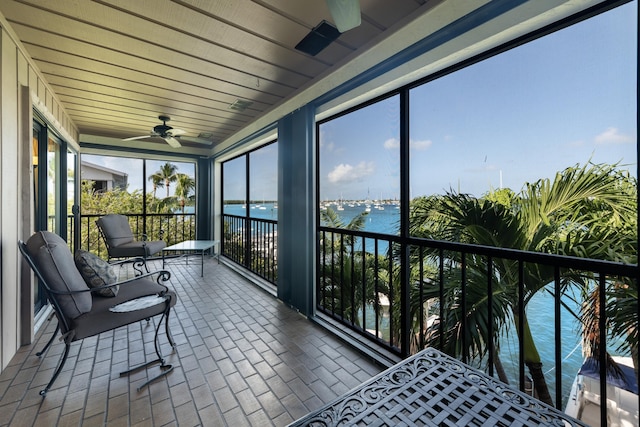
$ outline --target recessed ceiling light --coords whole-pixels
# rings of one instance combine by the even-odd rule
[[[209,132],[203,132],[198,135],[198,138],[207,139],[211,139],[213,137],[213,133]]]
[[[236,101],[229,105],[229,108],[235,110],[239,111],[243,111],[252,104],[253,104],[253,102],[244,100],[237,99]]]

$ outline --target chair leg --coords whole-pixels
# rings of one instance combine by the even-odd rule
[[[165,323],[165,332],[168,340],[172,348],[175,348],[176,346],[174,341],[170,332],[169,325],[169,309],[166,314]]]
[[[154,339],[154,343],[157,359],[145,363],[120,373],[120,377],[127,376],[132,373],[149,367],[159,363],[162,372],[156,376],[150,379],[138,387],[137,390],[138,392],[151,383],[167,375],[173,370],[173,366],[165,363],[165,359],[162,356],[158,342],[158,336],[163,320],[165,321],[165,329],[167,332],[167,336],[173,348],[175,345],[168,330],[168,318],[170,310],[169,301],[167,301],[167,307],[160,319],[156,328]]]
[[[44,397],[51,387],[57,378],[64,366],[68,356],[70,348],[70,343],[65,342],[65,349],[63,354],[53,375],[51,379],[45,388],[38,393]]]
[[[44,354],[46,350],[50,347],[58,333],[60,328],[59,321],[56,326],[55,330],[51,337],[46,344],[42,350],[36,353],[36,356],[40,357]]]

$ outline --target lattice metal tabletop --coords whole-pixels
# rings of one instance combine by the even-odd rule
[[[383,372],[330,404],[294,422],[289,426],[350,426],[354,425],[379,426],[557,426],[587,426],[582,423],[549,406],[434,349],[426,349]]]

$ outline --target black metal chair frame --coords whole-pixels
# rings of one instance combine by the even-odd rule
[[[158,295],[165,298],[164,310],[156,315],[161,315],[156,327],[154,339],[154,345],[157,358],[120,373],[122,377],[160,363],[162,373],[150,379],[138,387],[138,392],[151,383],[165,376],[173,370],[173,366],[166,363],[161,351],[158,341],[159,332],[164,320],[166,335],[169,343],[174,350],[176,346],[169,329],[169,316],[172,303],[172,295],[176,295],[163,283],[170,279],[170,271],[161,270],[136,276],[132,278],[112,284],[84,290],[62,292],[51,289],[48,285],[37,265],[27,251],[24,241],[19,241],[19,248],[24,258],[42,284],[47,298],[51,304],[58,321],[55,331],[42,350],[35,354],[40,358],[52,344],[58,332],[62,332],[61,340],[65,342],[65,349],[49,382],[39,394],[44,397],[51,388],[61,372],[69,355],[71,343],[77,340],[68,318],[64,315],[57,296],[77,294],[83,292],[93,292],[117,286],[123,286],[132,285],[134,288],[139,280],[150,280],[153,276],[157,276],[155,282],[164,289]],[[124,324],[118,324],[114,327],[108,328],[98,333],[104,332],[142,320],[149,320],[148,316],[142,316],[138,319]],[[133,299],[146,295],[137,295]],[[113,313],[114,317],[120,313]]]
[[[139,235],[142,250],[142,254],[133,258],[128,258],[116,254],[118,249],[113,247],[109,244],[109,240],[98,220],[95,223],[107,250],[108,262],[112,264],[125,263],[133,262],[134,263],[133,267],[137,273],[141,274],[143,273],[140,267],[143,267],[148,274],[149,270],[147,264],[147,260],[151,258],[147,253],[146,247],[148,239],[147,234],[142,234],[136,235],[132,233],[132,235],[135,239]],[[161,229],[158,233],[162,239],[165,231]],[[141,263],[137,264],[135,262],[142,259]],[[122,237],[128,237],[127,235]]]

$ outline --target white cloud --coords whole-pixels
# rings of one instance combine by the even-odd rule
[[[433,142],[430,140],[410,140],[410,148],[417,150],[424,150],[431,146]],[[400,141],[396,138],[389,138],[384,143],[384,149],[397,149],[400,145]]]
[[[431,140],[410,140],[410,148],[417,150],[425,150],[430,147],[433,143]]]
[[[618,129],[614,127],[610,127],[595,137],[595,143],[599,145],[610,144],[621,144],[630,143],[634,142],[634,138],[630,135],[621,134]]]
[[[389,138],[391,139],[387,139],[384,143],[384,148],[387,149],[395,149],[399,147],[399,140],[396,138]]]
[[[373,174],[375,170],[374,162],[362,162],[355,166],[348,164],[341,164],[335,167],[328,175],[329,182],[334,183],[340,183],[360,180],[365,177]]]
[[[335,148],[335,144],[332,142],[328,142],[330,143],[321,143],[321,148],[322,148],[328,152],[333,152]]]

